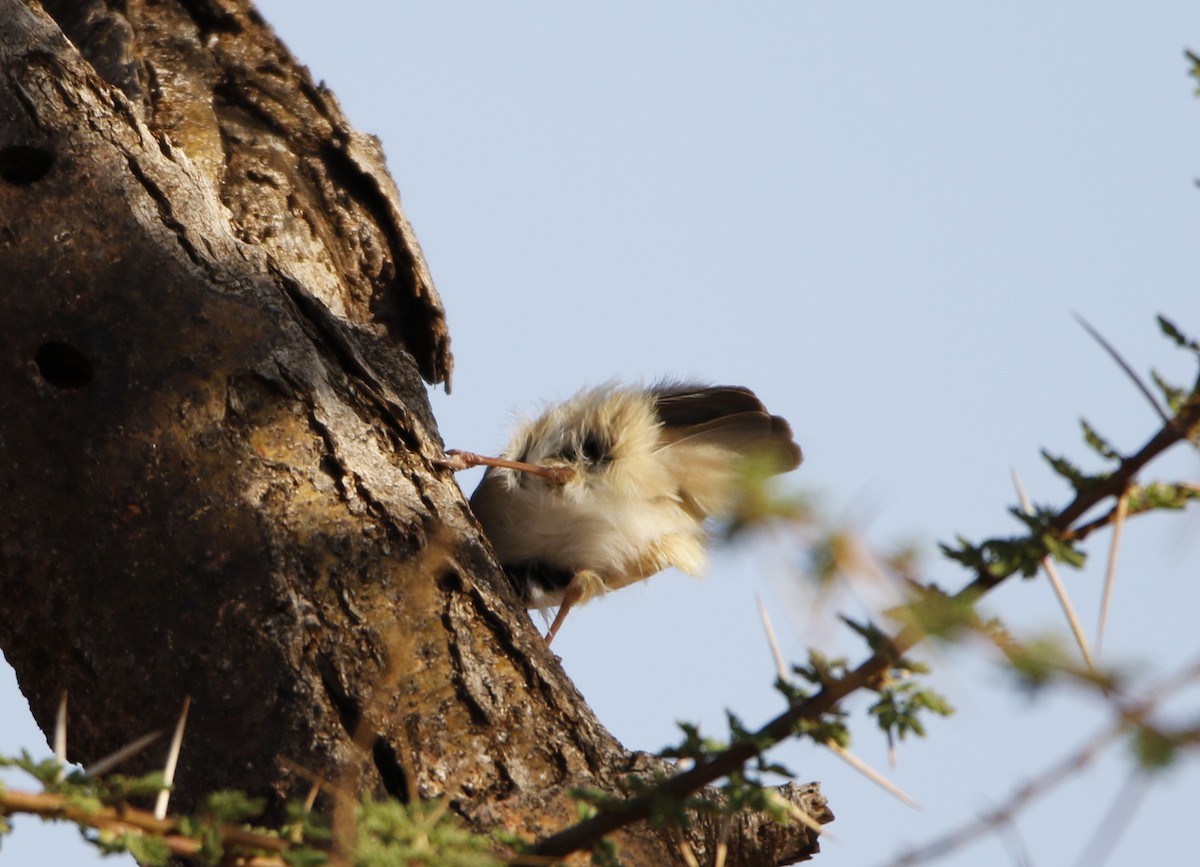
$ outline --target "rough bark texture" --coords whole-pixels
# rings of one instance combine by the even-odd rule
[[[248,5],[237,0],[129,0],[123,3],[0,0],[0,632],[0,642],[41,725],[48,729],[61,690],[70,693],[70,758],[86,763],[175,718],[186,695],[194,701],[173,805],[186,810],[207,790],[235,787],[270,796],[274,809],[309,787],[298,767],[358,789],[409,799],[456,791],[455,810],[477,829],[505,826],[532,838],[558,830],[575,819],[572,785],[619,792],[625,773],[655,768],[658,760],[627,752],[600,726],[536,632],[493,561],[453,480],[430,469],[442,447],[421,380],[448,382],[452,364],[443,312],[377,142],[350,129],[331,94],[315,86]],[[746,816],[732,828],[730,865],[790,863],[816,850],[811,834]],[[617,839],[632,864],[682,864],[676,831],[638,827]],[[687,835],[702,859],[710,860],[718,828],[701,821]],[[819,816],[825,805],[815,788],[791,787],[789,798]]]

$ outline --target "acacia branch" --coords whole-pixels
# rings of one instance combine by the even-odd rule
[[[925,638],[927,633],[914,623],[901,629],[885,646],[843,677],[828,680],[816,694],[795,704],[747,738],[736,741],[726,749],[641,795],[605,808],[595,816],[542,840],[534,849],[537,854],[561,857],[593,846],[605,836],[632,823],[649,818],[664,800],[680,801],[726,775],[737,771],[774,745],[798,733],[804,723],[817,721],[835,708],[841,700],[857,690],[875,687],[897,659]],[[1186,404],[1136,454],[1122,459],[1119,467],[1103,482],[1078,492],[1075,499],[1053,517],[1049,528],[1064,538],[1071,536],[1070,526],[1106,498],[1120,496],[1141,469],[1171,446],[1200,435],[1200,378]],[[980,568],[973,579],[951,599],[972,604],[1019,571],[1014,567],[997,575]],[[1077,530],[1073,538],[1082,538]]]
[[[65,796],[50,792],[34,793],[0,790],[0,815],[22,813],[40,816],[45,819],[65,819],[87,827],[118,832],[129,832],[160,838],[174,855],[195,855],[202,849],[202,842],[180,833],[176,820],[156,818],[152,812],[128,806],[83,807],[72,803]],[[256,833],[234,825],[220,824],[218,828],[223,845],[241,850],[259,850],[278,853],[286,851],[292,847],[288,841],[268,834]],[[262,867],[285,864],[281,858],[258,856],[251,862]]]

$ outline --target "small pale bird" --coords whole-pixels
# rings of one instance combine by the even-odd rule
[[[571,607],[648,577],[670,566],[697,577],[706,567],[707,519],[727,517],[737,503],[742,462],[752,458],[773,475],[798,467],[803,456],[785,419],[770,414],[752,391],[743,387],[662,383],[650,387],[607,385],[585,390],[517,427],[502,458],[452,451],[437,465],[456,470],[481,464],[489,467],[469,502],[499,560],[530,608],[559,607],[545,640],[551,642]]]

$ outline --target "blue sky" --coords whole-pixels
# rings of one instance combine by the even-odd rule
[[[1157,312],[1198,333],[1200,109],[1182,50],[1200,47],[1200,13],[1193,3],[791,3],[423,4],[273,0],[259,5],[298,57],[332,88],[355,125],[380,137],[448,311],[457,365],[452,396],[437,392],[433,403],[449,447],[498,450],[514,415],[593,383],[674,375],[749,386],[793,424],[807,461],[787,482],[883,546],[908,541],[923,549],[928,577],[954,589],[965,577],[935,555],[936,541],[1012,532],[1013,468],[1038,502],[1063,503],[1068,493],[1037,457],[1041,446],[1087,461],[1077,422],[1082,415],[1128,452],[1152,434],[1156,417],[1070,313],[1082,313],[1142,372],[1152,366],[1183,382],[1195,371],[1156,334]],[[810,643],[841,643],[833,611],[820,609],[797,576],[797,546],[782,537],[717,555],[704,581],[668,573],[572,612],[554,647],[600,718],[629,748],[655,750],[675,739],[675,719],[700,721],[708,734],[722,735],[724,707],[757,724],[779,711],[754,596],[767,602],[787,653],[799,661]],[[819,864],[873,865],[974,817],[1108,723],[1102,706],[1088,696],[1064,693],[1031,702],[1013,692],[996,669],[964,649],[933,656],[940,686],[960,712],[902,750],[894,778],[925,807],[914,813],[812,746],[788,745],[777,756],[803,779],[820,779],[838,817]],[[1194,657],[1200,550],[1196,512],[1129,525],[1105,655],[1149,681]],[[1120,748],[1020,816],[1008,838],[991,837],[938,863],[1015,865],[1015,838],[1033,864],[1076,864],[1128,771]],[[1195,760],[1171,771],[1151,788],[1109,863],[1182,863],[1200,778]],[[1005,586],[986,603],[1022,632],[1061,628],[1056,604],[1043,577]],[[1095,621],[1107,536],[1099,536],[1089,570],[1064,576],[1090,631]],[[0,750],[43,749],[32,724],[7,714],[0,720]],[[860,715],[855,751],[879,769],[887,765],[881,740]],[[33,830],[26,821],[0,852],[0,864],[16,863]],[[1161,469],[1196,479],[1197,454],[1179,451]],[[18,693],[3,684],[2,707],[22,706]],[[1175,710],[1195,716],[1195,690]],[[53,844],[74,844],[72,831],[58,828]]]

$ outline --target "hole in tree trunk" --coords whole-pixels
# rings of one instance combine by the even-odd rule
[[[79,350],[65,343],[57,341],[49,341],[40,346],[34,358],[40,374],[52,386],[62,389],[80,388],[90,383],[94,375],[93,363]]]
[[[0,178],[10,184],[20,186],[31,184],[39,180],[47,174],[53,165],[54,159],[53,153],[43,148],[24,145],[14,145],[0,148]]]

